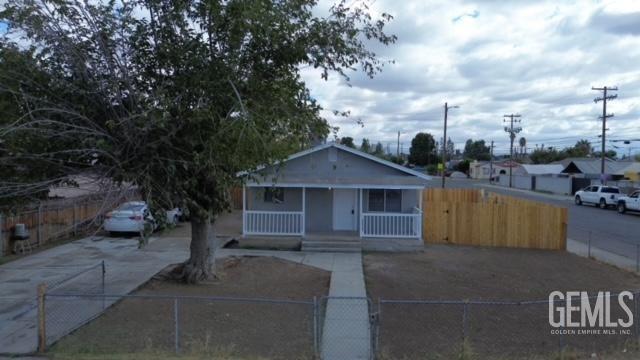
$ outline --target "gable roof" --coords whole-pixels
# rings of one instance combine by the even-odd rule
[[[415,185],[422,183],[426,180],[433,180],[430,176],[364,152],[333,142],[329,142],[291,155],[284,160],[271,165],[277,167],[293,160],[301,158],[327,149],[334,148],[379,165],[392,169],[393,171],[401,173],[396,176],[385,176],[387,183],[401,184],[402,183],[411,183]],[[386,182],[364,173],[360,178],[359,184],[383,184]],[[333,182],[339,184],[344,181],[351,182],[357,181],[354,177],[350,180],[332,177],[323,180]],[[238,174],[240,176],[259,172],[271,166],[259,166],[255,171],[246,171]],[[298,179],[289,177],[287,182],[293,182],[297,180],[303,181],[304,179]],[[303,176],[307,180],[309,180],[307,176]],[[400,177],[406,179],[401,181]],[[311,182],[316,182],[316,180],[311,180]]]

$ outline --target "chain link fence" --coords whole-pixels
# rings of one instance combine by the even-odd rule
[[[319,301],[318,339],[320,347],[321,359],[372,359],[374,355],[373,351],[372,322],[374,311],[371,300],[365,297],[322,297]]]
[[[317,303],[314,299],[307,301],[229,297],[209,297],[187,296],[82,294],[52,292],[43,295],[44,311],[41,315],[42,331],[41,340],[46,348],[52,348],[54,352],[72,354],[88,353],[109,355],[142,353],[157,354],[173,354],[227,358],[314,359],[318,351],[317,338]]]
[[[604,295],[599,301],[597,297],[587,298],[592,310],[598,301],[603,303],[602,323],[596,322],[595,327],[581,327],[586,315],[582,313],[582,305],[561,300],[523,301],[517,302],[466,301],[378,300],[376,329],[373,333],[376,359],[472,358],[553,358],[568,352],[587,355],[624,351],[630,346],[637,346],[640,336],[638,318],[640,314],[638,291],[631,300],[626,301],[627,311],[618,301],[617,294]],[[616,319],[628,319],[627,310],[631,312],[633,323],[630,327],[620,327]],[[577,326],[552,326],[551,319],[557,322],[561,317]],[[569,319],[566,310],[572,307],[573,319]],[[607,327],[607,320],[615,324]],[[578,302],[582,299],[573,299]]]
[[[617,233],[614,227],[609,231],[601,231],[589,229],[577,228],[570,228],[567,237],[582,244],[585,249],[581,249],[581,255],[596,259],[620,267],[640,273],[640,238],[634,239],[628,235]]]

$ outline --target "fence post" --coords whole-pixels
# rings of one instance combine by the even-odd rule
[[[0,257],[4,256],[5,254],[5,242],[4,231],[5,223],[4,216],[1,212],[0,215]]]
[[[318,358],[319,352],[319,348],[318,343],[319,345],[318,336],[318,321],[319,323],[317,316],[317,298],[315,295],[313,298],[313,335],[314,353],[316,357],[317,358]]]
[[[106,307],[105,298],[105,283],[106,269],[105,262],[106,261],[102,260],[101,265],[101,280],[102,298],[102,305],[103,311]]]
[[[41,245],[42,239],[42,233],[41,229],[42,223],[42,205],[40,202],[38,206],[37,225],[37,233],[36,231],[37,238],[37,242],[39,248],[42,244]]]
[[[462,329],[463,350],[464,352],[464,347],[466,347],[467,333],[467,325],[468,319],[467,321],[468,315],[468,302],[466,299],[463,308]]]
[[[38,352],[43,353],[46,351],[46,322],[45,301],[46,289],[47,285],[44,283],[38,284],[37,293],[37,298],[38,306],[37,310],[38,320]]]
[[[174,337],[175,354],[179,354],[180,350],[179,345],[179,313],[178,309],[179,307],[179,301],[177,297],[175,297],[174,300],[174,331],[175,339]]]

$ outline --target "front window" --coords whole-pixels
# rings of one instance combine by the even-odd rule
[[[370,189],[368,192],[368,211],[373,212],[401,212],[402,208],[402,194],[401,190],[391,189]]]
[[[284,189],[282,188],[274,187],[272,188],[266,188],[264,194],[264,202],[271,203],[283,203],[284,201]]]

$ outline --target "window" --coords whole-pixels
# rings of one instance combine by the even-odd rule
[[[603,193],[619,193],[619,189],[618,188],[608,187],[603,187],[602,190]]]
[[[274,187],[272,188],[266,188],[264,194],[264,202],[278,203],[283,203],[284,201],[284,189],[282,188]]]
[[[630,198],[638,198],[640,194],[640,192],[635,192],[631,194]]]
[[[370,189],[368,192],[368,211],[375,212],[402,212],[402,194],[401,190],[389,189]]]

